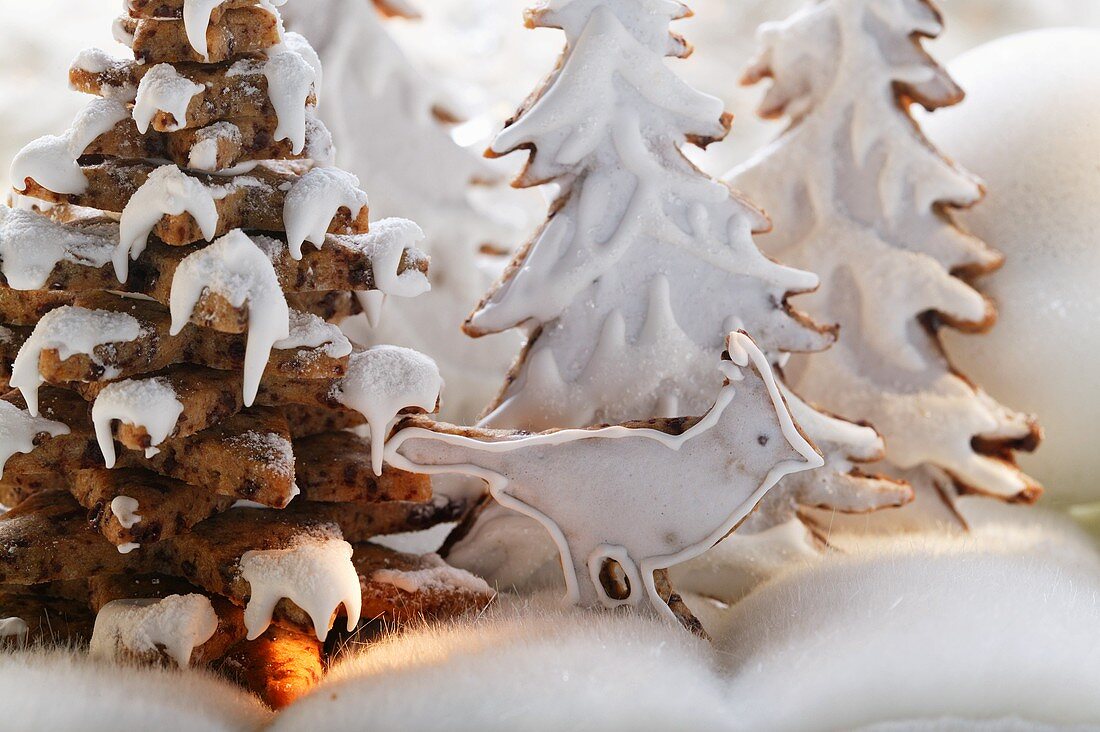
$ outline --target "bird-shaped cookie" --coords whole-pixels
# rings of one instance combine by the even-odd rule
[[[773,486],[786,475],[820,467],[823,459],[798,429],[778,388],[768,360],[746,333],[731,333],[727,341],[727,353],[720,365],[727,380],[711,410],[703,417],[660,419],[597,428],[557,430],[535,434],[451,426],[422,418],[409,419],[388,443],[386,461],[394,467],[423,473],[460,473],[485,480],[493,497],[507,507],[536,519],[551,533],[560,551],[567,589],[566,601],[590,606],[649,605],[664,616],[675,617],[657,591],[653,573],[701,555],[735,528]],[[611,595],[600,576],[617,562],[625,590]]]

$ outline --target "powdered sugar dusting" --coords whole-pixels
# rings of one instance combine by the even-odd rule
[[[97,227],[76,228],[64,225],[32,211],[14,210],[0,205],[0,267],[9,287],[19,291],[43,289],[55,267],[63,261],[93,268],[103,267],[110,262],[118,240],[118,226],[109,222]]]
[[[375,473],[381,476],[385,441],[390,427],[402,410],[416,407],[430,413],[435,411],[443,384],[437,365],[430,357],[413,350],[396,346],[382,345],[353,354],[350,360],[347,375],[334,388],[334,396],[341,404],[360,413],[367,421],[370,431],[372,462]]]
[[[130,599],[113,601],[103,606],[97,615],[89,650],[93,658],[114,659],[122,652],[141,654],[164,652],[181,667],[188,666],[193,651],[211,638],[217,630],[218,618],[208,598],[200,594],[170,595],[162,600],[148,599]]]
[[[130,314],[93,310],[71,306],[66,306],[47,313],[38,323],[18,354],[12,367],[11,386],[19,389],[26,400],[31,414],[38,416],[38,389],[44,381],[39,372],[40,357],[44,350],[56,350],[60,359],[64,360],[76,355],[86,355],[103,368],[102,379],[109,380],[117,374],[117,369],[106,363],[95,351],[102,346],[131,342],[141,337],[142,329],[138,321]]]
[[[183,406],[167,379],[159,378],[129,380],[108,385],[97,397],[92,408],[92,417],[100,450],[104,456],[106,467],[113,468],[116,461],[112,424],[117,420],[130,425],[144,427],[150,438],[151,446],[144,451],[148,458],[160,452],[156,447],[171,435],[183,410]]]
[[[70,428],[62,423],[35,416],[6,401],[0,401],[0,478],[2,478],[7,460],[16,453],[28,454],[34,450],[36,435],[47,434],[53,437],[69,434]]]
[[[287,476],[294,476],[295,460],[291,442],[285,437],[277,433],[267,432],[248,431],[241,434],[232,436],[227,442],[232,447],[244,452],[267,465],[269,469]]]
[[[291,310],[290,315],[290,336],[275,343],[274,348],[280,350],[309,349],[323,348],[324,355],[334,358],[342,358],[351,354],[353,349],[350,341],[336,325],[327,322],[315,314]]]
[[[287,598],[307,613],[313,621],[317,638],[323,641],[327,637],[332,617],[342,604],[347,614],[347,631],[353,631],[360,618],[362,597],[359,579],[351,560],[353,551],[350,544],[337,538],[318,541],[306,541],[294,547],[279,550],[251,551],[244,554],[240,562],[241,576],[250,584],[250,596],[244,615],[249,640],[255,639],[265,631],[270,624],[273,611],[280,599]]]
[[[170,300],[173,335],[178,334],[188,323],[203,294],[208,292],[224,297],[233,307],[242,308],[247,302],[249,324],[244,369],[244,400],[246,406],[251,406],[255,399],[263,372],[275,343],[290,337],[290,312],[273,266],[267,255],[242,231],[234,230],[207,247],[188,256],[179,265],[173,279]]]

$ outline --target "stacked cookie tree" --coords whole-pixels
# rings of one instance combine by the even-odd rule
[[[461,506],[432,498],[429,480],[382,465],[382,445],[398,413],[435,411],[443,383],[433,362],[417,352],[385,345],[366,349],[351,344],[333,323],[383,296],[411,297],[428,290],[427,259],[415,246],[422,234],[412,222],[390,218],[368,227],[367,199],[354,176],[333,167],[331,138],[315,113],[322,69],[304,38],[284,32],[277,9],[260,0],[130,2],[115,31],[135,52],[132,61],[87,50],[69,71],[73,87],[96,96],[65,134],[35,140],[12,163],[16,209],[0,208],[0,340],[12,389],[0,401],[0,500],[12,509],[0,519],[0,610],[8,636],[87,638],[92,611],[96,611],[93,651],[224,668],[280,705],[319,676],[329,628],[463,611],[490,599],[485,584],[432,558],[400,555],[368,541],[374,536],[420,529],[455,517]]]
[[[466,323],[467,333],[476,336],[516,327],[535,326],[532,336],[486,420],[487,425],[531,430],[700,414],[709,408],[722,386],[722,374],[715,366],[730,331],[745,330],[776,364],[791,353],[825,351],[835,339],[834,329],[816,324],[788,304],[788,297],[814,291],[818,278],[763,257],[753,238],[771,228],[768,218],[744,198],[689,164],[681,150],[689,144],[705,146],[728,135],[731,120],[719,101],[688,86],[666,65],[665,57],[688,57],[691,45],[669,30],[671,22],[691,14],[686,6],[662,0],[577,0],[540,5],[528,12],[528,25],[563,29],[568,41],[561,63],[492,144],[492,155],[528,150],[531,158],[516,185],[528,187],[555,180],[562,190],[544,226]],[[904,504],[912,497],[909,486],[862,471],[859,464],[880,458],[883,445],[874,430],[824,414],[783,387],[794,418],[825,456],[825,468],[787,478],[772,491],[726,546],[748,534],[783,533],[811,547],[821,544],[821,533],[805,514],[811,506],[856,513]],[[454,560],[512,584],[526,580],[505,568],[523,553],[523,574],[554,556],[548,541],[519,525],[525,520],[489,506],[452,550]]]

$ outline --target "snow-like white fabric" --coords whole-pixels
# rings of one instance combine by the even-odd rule
[[[1058,514],[964,498],[972,535],[927,532],[900,539],[861,537],[858,551],[793,566],[731,608],[693,596],[689,598],[716,641],[713,648],[670,624],[631,614],[561,609],[557,591],[523,599],[507,596],[483,615],[457,623],[413,629],[343,658],[316,692],[273,719],[273,730],[359,729],[368,718],[371,730],[618,730],[689,729],[726,730],[837,729],[951,731],[1084,729],[1100,725],[1100,700],[1094,693],[1100,667],[1100,557],[1088,538]],[[158,729],[254,729],[263,719],[254,702],[201,675],[132,670],[30,651],[22,655],[0,655],[0,702],[20,730],[58,729],[81,719],[84,729],[147,729],[154,719]],[[60,694],[67,704],[51,704]]]
[[[0,702],[4,710],[4,728],[31,732],[51,732],[64,729],[77,729],[89,732],[154,729],[163,732],[242,732],[260,729],[270,715],[256,698],[244,694],[232,684],[200,672],[128,667],[112,663],[97,662],[62,649],[48,651],[38,649],[25,652],[0,654]]]
[[[475,623],[475,633],[467,624],[424,628],[379,644],[336,665],[321,690],[281,714],[272,728],[281,732],[321,729],[358,729],[367,719],[375,732],[446,730],[569,730],[729,729],[722,687],[712,670],[713,660],[706,644],[669,624],[631,615],[618,615],[559,609],[559,595],[552,593],[525,601],[506,599]],[[427,693],[432,703],[423,703]]]
[[[552,730],[716,729],[1037,730],[1060,724],[1100,723],[1100,703],[1092,692],[1100,664],[1100,560],[1089,541],[1064,518],[1033,509],[1012,508],[975,498],[972,536],[928,532],[899,541],[862,539],[859,553],[797,565],[731,608],[693,598],[715,640],[714,652],[678,629],[636,617],[560,610],[553,592],[525,601],[506,598],[485,616],[461,625],[421,629],[369,648],[337,665],[322,689],[277,718],[274,729],[344,728],[369,715],[374,729]],[[431,688],[434,705],[416,703]]]

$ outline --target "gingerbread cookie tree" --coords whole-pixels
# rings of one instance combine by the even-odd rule
[[[433,80],[421,74],[387,32],[380,16],[412,17],[412,7],[365,0],[318,0],[310,4],[286,6],[287,27],[305,34],[320,55],[328,75],[345,92],[340,98],[326,100],[325,119],[340,140],[340,162],[358,174],[371,194],[372,216],[401,216],[413,219],[426,231],[422,245],[441,274],[433,279],[433,291],[415,299],[398,299],[385,307],[391,314],[366,326],[365,320],[351,322],[344,328],[369,343],[393,343],[432,352],[449,389],[442,416],[454,420],[472,421],[493,395],[499,380],[511,364],[519,340],[506,337],[473,341],[461,334],[462,320],[478,296],[496,279],[507,260],[503,256],[482,252],[489,245],[513,241],[516,234],[487,200],[493,195],[489,185],[501,182],[501,175],[481,156],[455,143],[450,131],[458,116]]]
[[[887,441],[886,465],[933,497],[938,492],[950,501],[960,491],[987,494],[1007,500],[1033,501],[1041,489],[1012,462],[1013,450],[1035,448],[1040,431],[1031,419],[1002,407],[952,368],[935,335],[943,325],[980,331],[994,322],[993,306],[968,284],[968,278],[998,267],[1002,257],[954,224],[951,210],[973,205],[983,196],[981,184],[929,145],[908,112],[914,102],[930,110],[960,102],[964,93],[924,50],[920,40],[940,34],[942,18],[928,0],[829,0],[813,4],[783,23],[764,25],[760,34],[762,50],[745,81],[773,80],[760,110],[766,116],[788,115],[792,126],[771,146],[729,176],[730,182],[764,204],[777,223],[776,232],[762,241],[771,254],[821,275],[822,288],[805,301],[812,315],[841,324],[839,343],[826,353],[797,363],[789,371],[797,388],[809,398],[850,417],[869,420]]]
[[[84,51],[69,72],[73,87],[96,96],[65,134],[38,139],[23,150],[11,166],[19,209],[0,208],[0,319],[12,390],[0,399],[0,501],[13,509],[0,519],[0,611],[14,635],[48,637],[61,607],[74,637],[85,637],[90,612],[98,612],[92,646],[97,653],[207,665],[232,673],[275,704],[304,688],[321,673],[324,641],[335,623],[354,631],[361,619],[394,621],[481,606],[489,589],[473,577],[442,567],[437,558],[399,555],[367,541],[372,537],[424,528],[454,517],[461,506],[432,498],[428,480],[382,465],[383,442],[399,413],[435,411],[443,381],[431,359],[393,346],[356,347],[333,323],[357,310],[356,292],[408,297],[427,291],[427,258],[415,246],[422,233],[409,221],[389,218],[368,227],[367,199],[353,176],[332,166],[331,137],[315,113],[322,69],[304,38],[284,32],[278,10],[261,0],[130,0],[116,27],[135,53],[132,61]],[[370,429],[369,441],[348,430]]]
[[[665,65],[665,56],[687,57],[690,46],[669,30],[669,23],[690,13],[679,3],[576,0],[541,5],[528,13],[529,25],[562,28],[569,42],[559,67],[494,141],[493,155],[528,149],[531,159],[516,185],[529,186],[555,181],[562,188],[548,221],[466,323],[472,336],[520,326],[532,326],[532,337],[486,422],[491,426],[533,429],[702,413],[711,405],[723,380],[714,365],[730,330],[745,329],[774,362],[790,352],[820,351],[830,346],[835,333],[815,324],[786,304],[789,295],[813,291],[818,278],[767,259],[757,249],[752,235],[769,230],[769,220],[751,204],[690,164],[680,150],[687,144],[706,145],[727,135],[731,123],[720,102],[687,86]],[[786,392],[797,421],[827,457],[826,468],[786,480],[748,522],[748,531],[763,531],[798,518],[805,505],[861,512],[904,503],[911,496],[908,486],[864,475],[855,464],[880,457],[882,446],[874,431],[827,416]],[[482,520],[509,521],[496,508]],[[500,539],[476,527],[470,541],[483,533],[491,543]]]

